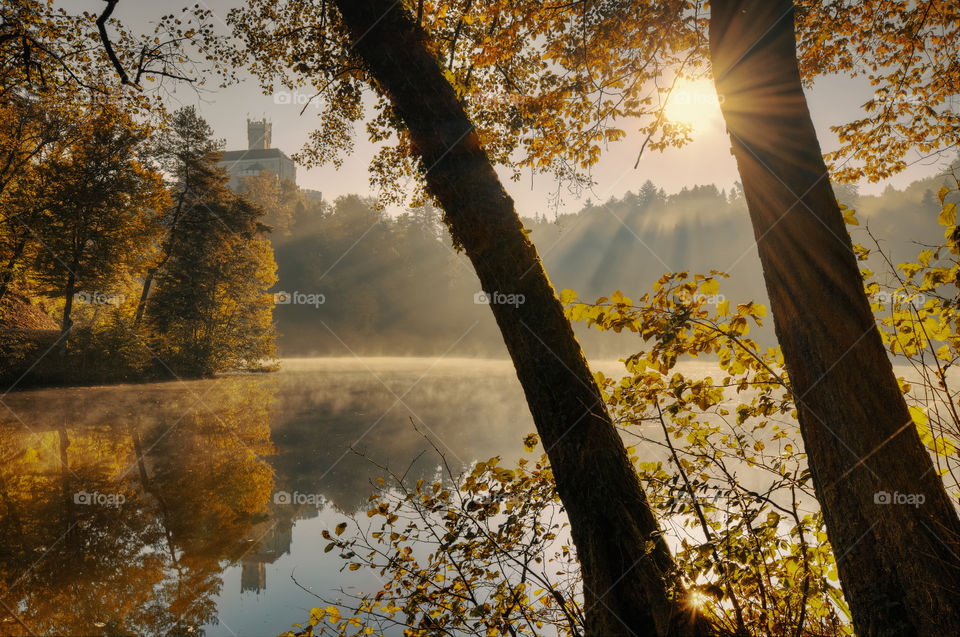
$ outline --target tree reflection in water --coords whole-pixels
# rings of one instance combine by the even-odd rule
[[[28,634],[84,635],[103,634],[199,635],[228,616],[218,618],[218,602],[243,591],[265,594],[267,566],[292,551],[294,524],[330,508],[336,515],[355,512],[366,503],[380,469],[351,451],[351,446],[382,464],[408,471],[409,480],[437,478],[437,457],[420,453],[429,446],[410,423],[429,433],[457,468],[512,448],[521,451],[520,438],[533,428],[510,366],[499,363],[444,361],[424,380],[423,376],[433,362],[399,363],[394,358],[372,372],[363,364],[340,361],[263,376],[232,376],[212,380],[95,388],[38,390],[6,395],[0,414],[0,636]],[[324,548],[308,540],[297,545],[297,563]],[[223,591],[226,569],[239,568],[239,590]],[[298,618],[287,607],[275,621],[280,632]],[[322,572],[297,576],[315,582]],[[300,496],[300,501],[282,500],[281,495]]]
[[[255,526],[267,518],[274,473],[265,458],[272,452],[269,434],[273,395],[269,384],[227,378],[217,383],[193,408],[184,409],[184,399],[157,401],[144,410],[141,401],[112,401],[89,406],[82,397],[97,394],[76,392],[32,415],[30,425],[5,421],[0,439],[0,537],[0,576],[3,605],[16,614],[0,624],[2,634],[156,634],[201,634],[200,626],[215,620],[214,595],[221,589],[223,565],[238,561],[257,546],[251,539]]]

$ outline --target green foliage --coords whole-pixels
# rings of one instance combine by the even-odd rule
[[[620,380],[596,376],[654,509],[665,528],[685,583],[699,609],[733,632],[741,624],[753,635],[794,635],[801,625],[805,635],[849,633],[848,618],[799,440],[793,402],[778,350],[761,351],[748,335],[751,325],[761,325],[767,310],[755,303],[718,302],[720,272],[707,275],[668,274],[661,278],[654,291],[635,302],[618,292],[591,304],[579,303],[568,289],[562,295],[569,317],[603,330],[636,332],[651,348],[624,360],[628,375]],[[372,497],[370,515],[386,518],[381,528],[358,528],[358,536],[330,541],[354,567],[370,566],[391,580],[379,593],[359,598],[347,611],[335,606],[314,610],[304,633],[360,634],[386,620],[410,627],[406,634],[429,634],[439,627],[483,635],[508,634],[582,634],[577,567],[545,457],[535,464],[523,459],[514,470],[501,469],[495,459],[475,466],[466,476],[449,475],[429,487],[405,485],[399,477]],[[716,358],[709,368],[721,375],[687,376],[677,368],[681,359]],[[535,434],[523,440],[528,450],[538,443]],[[469,594],[478,581],[484,584],[484,594]]]
[[[78,126],[77,138],[62,153],[51,158],[42,168],[56,176],[33,203],[41,212],[35,216],[37,225],[29,228],[31,239],[37,243],[33,273],[43,295],[64,298],[62,325],[64,333],[68,333],[72,324],[71,313],[75,301],[97,297],[114,298],[126,277],[136,274],[148,256],[160,229],[156,219],[159,211],[166,203],[166,193],[159,173],[144,165],[141,159],[149,129],[134,122],[128,115],[109,104],[94,104],[87,113],[88,118]]]
[[[960,201],[960,183],[955,172],[951,177],[952,187],[943,185],[936,194],[939,210],[936,221],[943,229],[943,240],[937,244],[923,245],[915,260],[894,265],[868,227],[865,239],[872,242],[873,250],[857,245],[858,258],[864,262],[875,252],[889,265],[880,277],[866,267],[862,269],[867,293],[883,340],[891,354],[909,364],[914,373],[900,381],[921,440],[932,453],[937,471],[942,476],[953,500],[960,497],[960,413],[953,388],[957,381],[955,369],[960,359],[960,232],[957,225],[956,202]],[[953,171],[960,169],[956,163]]]
[[[146,315],[157,336],[159,356],[173,374],[207,375],[233,368],[255,368],[274,355],[272,319],[273,297],[266,292],[276,281],[276,267],[267,234],[268,228],[259,222],[265,211],[227,189],[225,173],[214,166],[218,156],[211,152],[208,127],[190,110],[180,112],[172,133],[180,140],[173,146],[182,150],[169,159],[180,178],[172,207],[167,216],[168,233],[164,242],[155,291],[148,301]]]

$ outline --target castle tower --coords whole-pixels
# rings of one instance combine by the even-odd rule
[[[244,177],[256,177],[267,171],[273,173],[275,177],[281,181],[290,181],[296,184],[296,164],[279,149],[271,147],[272,125],[266,118],[256,119],[247,118],[248,148],[244,150],[230,150],[223,152],[219,165],[226,170],[229,176],[228,187],[237,193],[244,189],[243,182]]]
[[[271,134],[272,124],[265,119],[253,120],[247,119],[248,137],[248,149],[266,149],[270,148],[271,142]]]

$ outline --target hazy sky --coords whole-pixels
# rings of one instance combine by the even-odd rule
[[[633,166],[643,138],[638,133],[628,134],[626,139],[611,145],[593,172],[598,185],[579,199],[565,193],[561,211],[576,211],[587,196],[598,202],[621,196],[628,190],[637,190],[647,178],[670,193],[695,184],[712,183],[727,189],[739,178],[722,126],[718,108],[709,98],[698,100],[703,104],[693,144],[659,153],[648,151],[634,170]],[[300,116],[301,105],[281,102],[288,96],[263,95],[257,83],[248,77],[239,84],[198,97],[191,89],[178,90],[175,97],[185,104],[195,104],[230,150],[247,148],[246,117],[266,117],[273,122],[272,145],[291,155],[301,147],[322,112],[312,105]],[[834,77],[822,79],[807,95],[824,151],[836,146],[836,138],[829,130],[829,126],[855,119],[872,92],[865,81]],[[365,131],[361,123],[355,150],[339,170],[329,167],[297,168],[299,186],[321,191],[328,200],[347,193],[370,194],[367,166],[375,147],[365,140]],[[508,181],[507,171],[501,170],[506,188],[516,201],[523,216],[549,212],[548,199],[556,189],[555,181],[542,174],[531,179],[529,172],[518,182]],[[163,11],[170,11],[174,4],[164,6],[145,0],[122,0],[113,15],[132,28],[144,25]],[[877,193],[890,183],[899,188],[913,180],[937,172],[939,164],[916,165],[891,180],[877,184],[861,184],[861,193]],[[243,0],[213,0],[205,4],[221,18]],[[73,10],[83,7],[91,11],[101,11],[103,2],[92,0],[69,3]],[[227,29],[221,19],[220,28]]]

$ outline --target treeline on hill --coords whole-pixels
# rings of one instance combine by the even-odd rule
[[[7,93],[0,107],[3,170],[0,191],[0,375],[5,384],[80,383],[207,375],[234,368],[259,368],[274,355],[273,298],[265,291],[275,283],[275,266],[261,207],[231,192],[217,163],[221,143],[213,139],[210,126],[190,107],[179,110],[157,127],[144,126],[113,101],[95,99],[83,105],[56,103],[54,95]]]
[[[279,271],[275,314],[282,356],[377,354],[438,355],[450,351],[460,355],[504,356],[506,352],[492,316],[477,295],[481,288],[466,258],[452,249],[438,209],[428,206],[391,217],[376,209],[374,201],[354,195],[339,198],[332,204],[298,198],[267,180],[258,180],[249,195],[270,210],[270,224],[278,228],[273,237]],[[600,204],[589,201],[579,212],[549,219],[545,216],[524,219],[556,289],[575,289],[582,299],[595,299],[618,290],[633,296],[649,289],[665,272],[722,270],[731,275],[713,301],[768,303],[743,194],[738,184],[728,192],[713,185],[695,186],[669,195],[648,180],[640,189]],[[851,228],[857,241],[874,248],[867,229],[881,241],[881,247],[894,264],[916,255],[916,244],[937,244],[943,234],[932,222],[940,208],[936,193],[945,180],[929,177],[901,190],[890,188],[878,196],[860,196],[852,186],[835,185],[841,203],[856,211],[864,226]],[[597,357],[617,357],[631,353],[635,344],[577,323],[577,335],[588,354]],[[776,344],[770,322],[753,335],[764,346]],[[877,273],[889,271],[876,251],[865,264]]]

